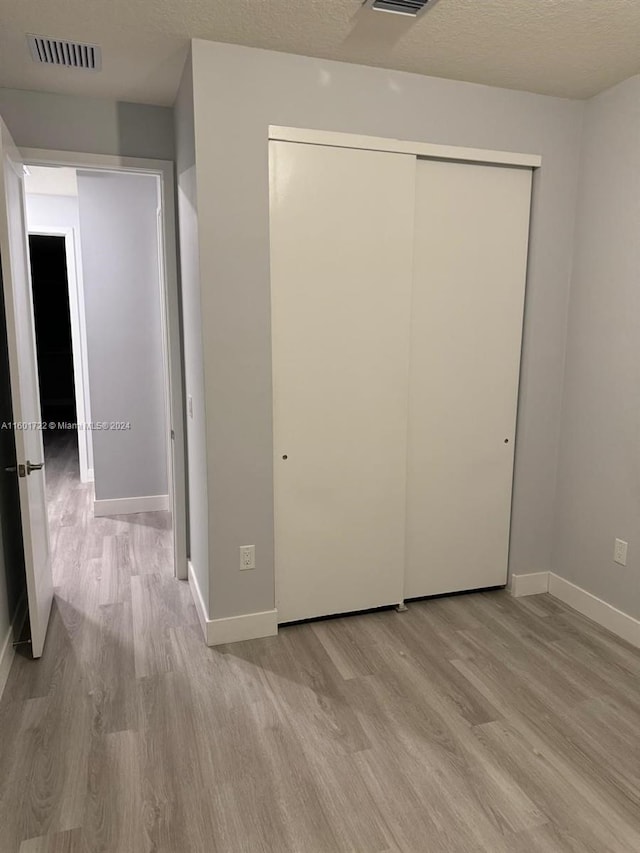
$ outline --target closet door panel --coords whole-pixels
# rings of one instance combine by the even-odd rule
[[[280,622],[364,609],[402,601],[405,551],[406,456],[410,304],[415,198],[415,158],[407,155],[284,142],[270,142],[270,194],[274,425],[274,467],[276,566],[276,604]]]
[[[405,594],[407,598],[506,584],[515,432],[528,239],[531,180],[531,170],[462,163],[418,160],[417,167],[408,449],[407,536],[407,566]]]

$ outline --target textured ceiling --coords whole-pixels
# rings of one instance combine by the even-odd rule
[[[640,72],[640,0],[442,0],[418,20],[361,9],[360,0],[0,0],[0,86],[113,97],[118,99],[163,104],[172,104],[189,37],[222,41],[563,96],[584,98]],[[39,66],[32,62],[25,40],[25,32],[101,44],[103,51],[103,71],[91,73]]]

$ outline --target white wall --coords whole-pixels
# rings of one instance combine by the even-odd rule
[[[165,380],[161,326],[161,293],[158,269],[157,180],[154,176],[100,172],[78,172],[78,193],[83,269],[92,422],[131,422],[130,430],[93,430],[95,494],[97,500],[167,495],[167,434],[165,400]]]
[[[635,77],[588,101],[586,108],[577,213],[577,225],[568,328],[564,396],[552,569],[558,574],[632,616],[640,618],[640,474],[638,450],[640,424],[640,77]],[[630,542],[626,568],[613,563],[614,538]]]
[[[146,158],[174,159],[172,109],[148,105],[118,102],[104,99],[0,88],[0,113],[18,146]]]
[[[26,193],[26,200],[27,224],[29,230],[36,230],[49,226],[79,228],[78,199],[73,196],[64,196],[44,194],[34,194]]]
[[[554,98],[204,41],[192,44],[194,91],[201,291],[208,470],[210,613],[213,618],[271,609],[274,601],[273,519],[267,131],[269,123],[542,154],[543,164],[534,181],[531,252],[527,300],[512,523],[511,570],[518,573],[549,569],[566,321],[583,103]],[[238,572],[238,545],[256,544],[256,571]]]
[[[185,394],[192,399],[193,416],[186,412],[189,558],[205,601],[209,601],[208,547],[207,452],[205,430],[205,411],[199,252],[193,85],[191,63],[187,61],[175,106],[176,162],[181,284],[182,299]]]

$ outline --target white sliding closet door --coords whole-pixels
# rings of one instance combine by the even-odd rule
[[[409,155],[286,142],[270,142],[272,322],[274,395],[276,602],[280,622],[358,610],[399,602],[403,599],[410,296],[412,277],[413,227],[416,159]]]
[[[412,308],[407,510],[407,566],[405,594],[407,598],[506,584],[515,430],[528,239],[531,184],[531,170],[466,163],[417,160],[413,304]]]

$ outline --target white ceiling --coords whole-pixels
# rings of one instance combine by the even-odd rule
[[[360,0],[107,0],[0,0],[0,86],[89,95],[160,104],[173,103],[189,37],[234,43],[563,96],[585,98],[640,72],[640,0],[442,0],[418,20],[361,9]],[[39,66],[32,62],[25,40],[26,33],[99,43],[103,50],[103,71],[95,73]]]

